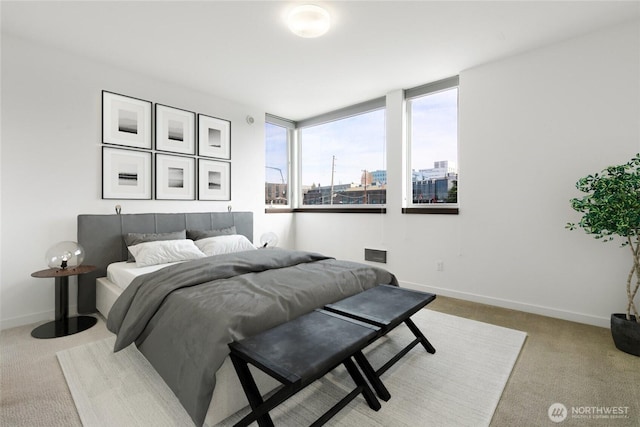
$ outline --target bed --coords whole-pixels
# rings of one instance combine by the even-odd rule
[[[382,283],[397,283],[394,276],[381,269],[362,264],[336,260],[322,255],[306,252],[254,248],[164,265],[139,268],[125,262],[130,255],[122,237],[128,233],[169,233],[184,230],[217,230],[231,227],[243,239],[253,242],[253,218],[250,212],[107,215],[79,215],[78,220],[78,240],[87,253],[85,263],[97,266],[96,274],[80,276],[78,290],[79,312],[85,313],[98,311],[107,318],[109,329],[117,333],[116,350],[134,343],[169,385],[196,424],[212,426],[248,404],[228,357],[227,343],[258,333],[310,311]],[[255,371],[256,380],[263,393],[276,387],[279,383]]]

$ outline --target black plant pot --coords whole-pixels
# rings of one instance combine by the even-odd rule
[[[627,320],[625,314],[615,313],[611,315],[611,332],[616,347],[622,351],[636,356],[640,356],[640,323],[636,323],[635,316],[631,316],[631,320]]]

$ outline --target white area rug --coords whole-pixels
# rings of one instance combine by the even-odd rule
[[[446,426],[488,426],[526,337],[526,333],[427,310],[422,310],[411,318],[438,351],[431,356],[419,344],[381,377],[393,397],[387,402],[381,401],[382,409],[378,412],[371,410],[360,395],[326,424],[336,426],[369,426],[392,427],[429,425]],[[192,426],[192,422],[171,391],[142,355],[132,346],[118,353],[112,353],[114,337],[56,353],[84,426]],[[341,398],[354,386],[343,368],[337,368],[324,378],[308,387],[271,412],[275,425],[296,427],[309,424]],[[404,324],[364,351],[373,366],[377,368],[414,338]],[[230,426],[246,414],[246,408],[218,425]]]

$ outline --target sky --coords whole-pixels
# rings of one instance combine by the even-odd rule
[[[360,183],[360,178],[364,170],[370,171],[386,169],[385,144],[385,110],[381,109],[345,119],[302,129],[300,138],[302,157],[302,185],[318,185],[327,186],[331,184],[332,159],[335,155],[334,184]],[[411,150],[411,168],[416,170],[432,168],[435,161],[446,160],[457,162],[457,88],[410,100],[412,117]],[[267,148],[266,157],[266,182],[282,182],[280,168],[287,183],[286,129],[267,124],[266,129]]]
[[[448,160],[457,164],[457,87],[411,100],[412,123],[411,142],[411,168],[416,170],[432,168],[435,161]]]
[[[265,130],[266,147],[265,174],[266,178],[265,181],[271,183],[282,183],[283,179],[288,184],[288,170],[287,165],[288,161],[287,146],[287,129],[282,127],[266,123]]]
[[[309,185],[313,184],[327,186],[331,184],[332,162],[335,155],[334,178],[334,184],[360,183],[360,178],[364,170],[370,171],[386,169],[385,160],[385,112],[381,109],[345,119],[303,129],[300,136],[302,157],[302,185]]]

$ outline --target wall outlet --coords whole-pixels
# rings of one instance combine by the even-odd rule
[[[444,262],[442,260],[438,260],[436,263],[436,268],[438,272],[440,272],[444,271]]]

